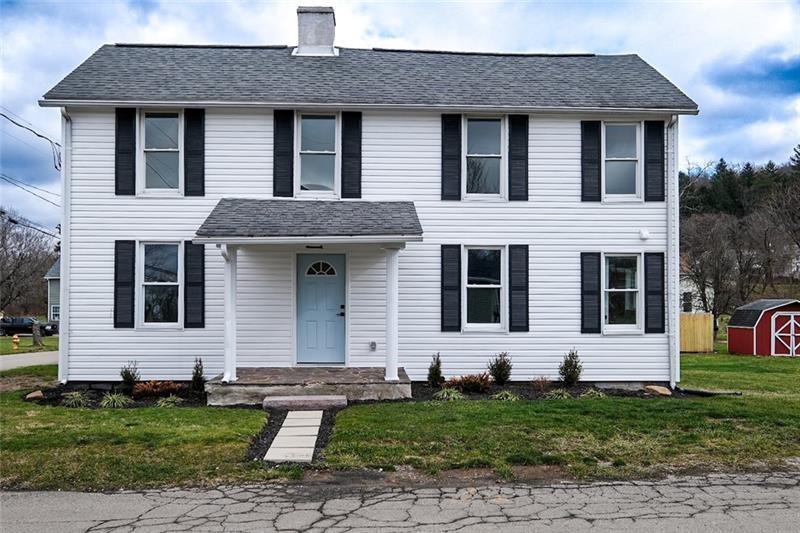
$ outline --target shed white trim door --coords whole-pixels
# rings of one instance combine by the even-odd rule
[[[346,310],[345,291],[346,287],[345,258],[344,254],[298,254],[297,265],[297,364],[345,364],[345,324]]]
[[[771,351],[772,355],[783,356],[796,356],[800,355],[800,313],[788,313],[774,313],[772,319],[772,330]]]

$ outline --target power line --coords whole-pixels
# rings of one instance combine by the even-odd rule
[[[49,236],[56,239],[60,239],[60,236],[44,230],[38,227],[34,226],[32,222],[28,220],[21,217],[13,217],[8,214],[5,210],[0,210],[0,215],[5,216],[9,222],[13,224],[18,225],[29,228]],[[31,222],[31,224],[27,224],[26,222]]]
[[[0,111],[0,116],[1,116],[15,125],[30,132],[39,137],[49,142],[53,153],[53,157],[54,165],[57,170],[61,170],[61,145],[46,135],[40,133],[35,129],[20,122],[19,122],[4,112]]]
[[[60,205],[34,192],[15,182],[8,178],[4,175],[0,175],[0,178],[13,185],[36,197],[53,205],[60,208]]]
[[[40,191],[47,194],[60,198],[61,195],[45,189],[36,186],[14,177],[4,173],[0,173],[3,176],[16,182],[20,184]]]

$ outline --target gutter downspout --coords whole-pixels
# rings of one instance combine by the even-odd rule
[[[678,123],[678,115],[672,115],[667,127],[668,149],[667,153],[668,177],[667,204],[667,294],[668,342],[670,386],[673,390],[680,380],[680,331],[679,284],[680,264],[679,193],[677,161]]]
[[[62,120],[63,157],[62,161],[61,178],[62,197],[60,261],[60,306],[59,331],[58,379],[62,383],[67,383],[69,375],[70,313],[70,266],[71,262],[70,253],[71,223],[71,159],[72,137],[72,119],[64,106],[61,110]]]

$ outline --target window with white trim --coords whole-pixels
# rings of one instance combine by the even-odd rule
[[[59,321],[60,319],[60,305],[52,305],[51,307],[50,320],[53,321]]]
[[[505,291],[504,292],[505,278],[503,247],[466,247],[465,252],[466,263],[464,285],[465,318],[464,323],[468,326],[476,326],[480,328],[501,329],[504,323]]]
[[[178,112],[151,112],[141,111],[140,131],[142,152],[141,190],[149,191],[180,191],[182,179],[182,114]]]
[[[302,114],[299,121],[300,132],[299,153],[299,183],[301,192],[336,193],[337,155],[337,115]]]
[[[503,120],[499,118],[466,118],[466,130],[465,169],[465,192],[467,196],[476,195],[498,196],[502,195],[503,155]]]
[[[142,245],[141,292],[141,320],[143,324],[179,324],[182,312],[181,299],[181,269],[182,256],[180,243],[146,243]]]
[[[606,196],[615,197],[635,197],[639,196],[640,156],[640,124],[604,123],[604,191]]]
[[[640,327],[640,282],[639,278],[640,266],[639,255],[605,255],[604,290],[604,325],[611,329],[631,329]]]

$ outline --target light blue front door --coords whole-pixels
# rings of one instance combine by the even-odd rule
[[[297,363],[345,364],[345,256],[340,254],[299,254],[297,261]]]

